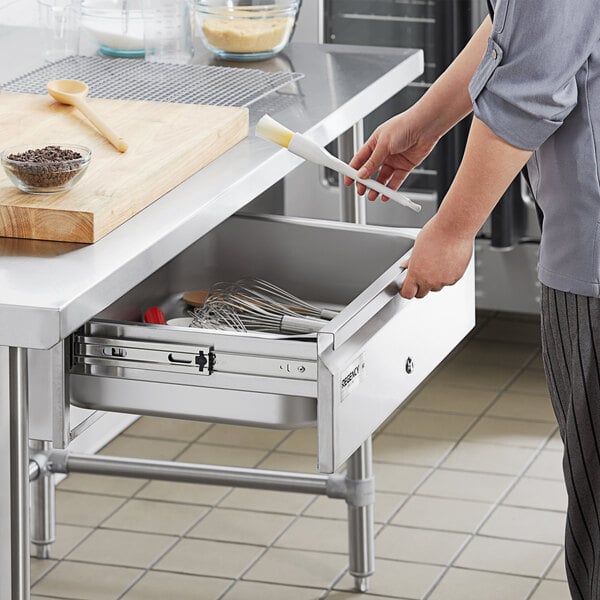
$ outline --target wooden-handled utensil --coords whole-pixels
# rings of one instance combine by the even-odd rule
[[[88,87],[86,83],[77,80],[63,79],[50,81],[47,85],[47,90],[50,96],[60,103],[73,106],[83,113],[87,118],[98,130],[115,148],[121,152],[125,152],[129,146],[124,139],[118,135],[90,105],[85,101],[88,94]]]

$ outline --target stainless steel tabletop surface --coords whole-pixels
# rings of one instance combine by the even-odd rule
[[[253,135],[253,125],[266,111],[295,131],[305,133],[322,145],[337,137],[421,74],[423,70],[423,55],[421,50],[302,44],[291,44],[283,53],[271,60],[250,65],[255,68],[295,70],[306,76],[290,88],[290,95],[266,98],[250,108],[251,129],[249,137],[93,245],[0,238],[0,345],[45,349],[54,345],[210,230],[233,214],[300,164],[301,159]],[[39,42],[34,30],[0,28],[0,56],[16,56],[14,63],[0,62],[0,83],[40,65]]]

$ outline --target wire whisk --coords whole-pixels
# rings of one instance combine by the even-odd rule
[[[263,302],[276,306],[282,310],[288,310],[290,314],[298,314],[331,320],[339,314],[339,311],[328,309],[324,309],[314,306],[285,290],[263,279],[249,277],[238,280],[234,285],[237,290],[244,296],[250,298],[254,298],[259,302]]]
[[[195,308],[192,314],[192,327],[218,329],[226,329],[244,332],[250,330],[282,334],[311,333],[319,331],[338,312],[323,310],[315,307],[280,288],[263,280],[248,278],[232,283],[220,283],[213,286],[202,305]]]

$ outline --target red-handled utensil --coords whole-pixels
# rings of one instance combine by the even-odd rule
[[[157,307],[149,307],[145,312],[143,316],[143,320],[145,323],[160,324],[166,325],[165,315],[161,309]]]

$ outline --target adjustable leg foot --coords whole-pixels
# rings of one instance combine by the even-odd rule
[[[355,586],[355,590],[359,592],[364,593],[368,592],[369,588],[369,578],[367,577],[356,577],[354,578]]]

